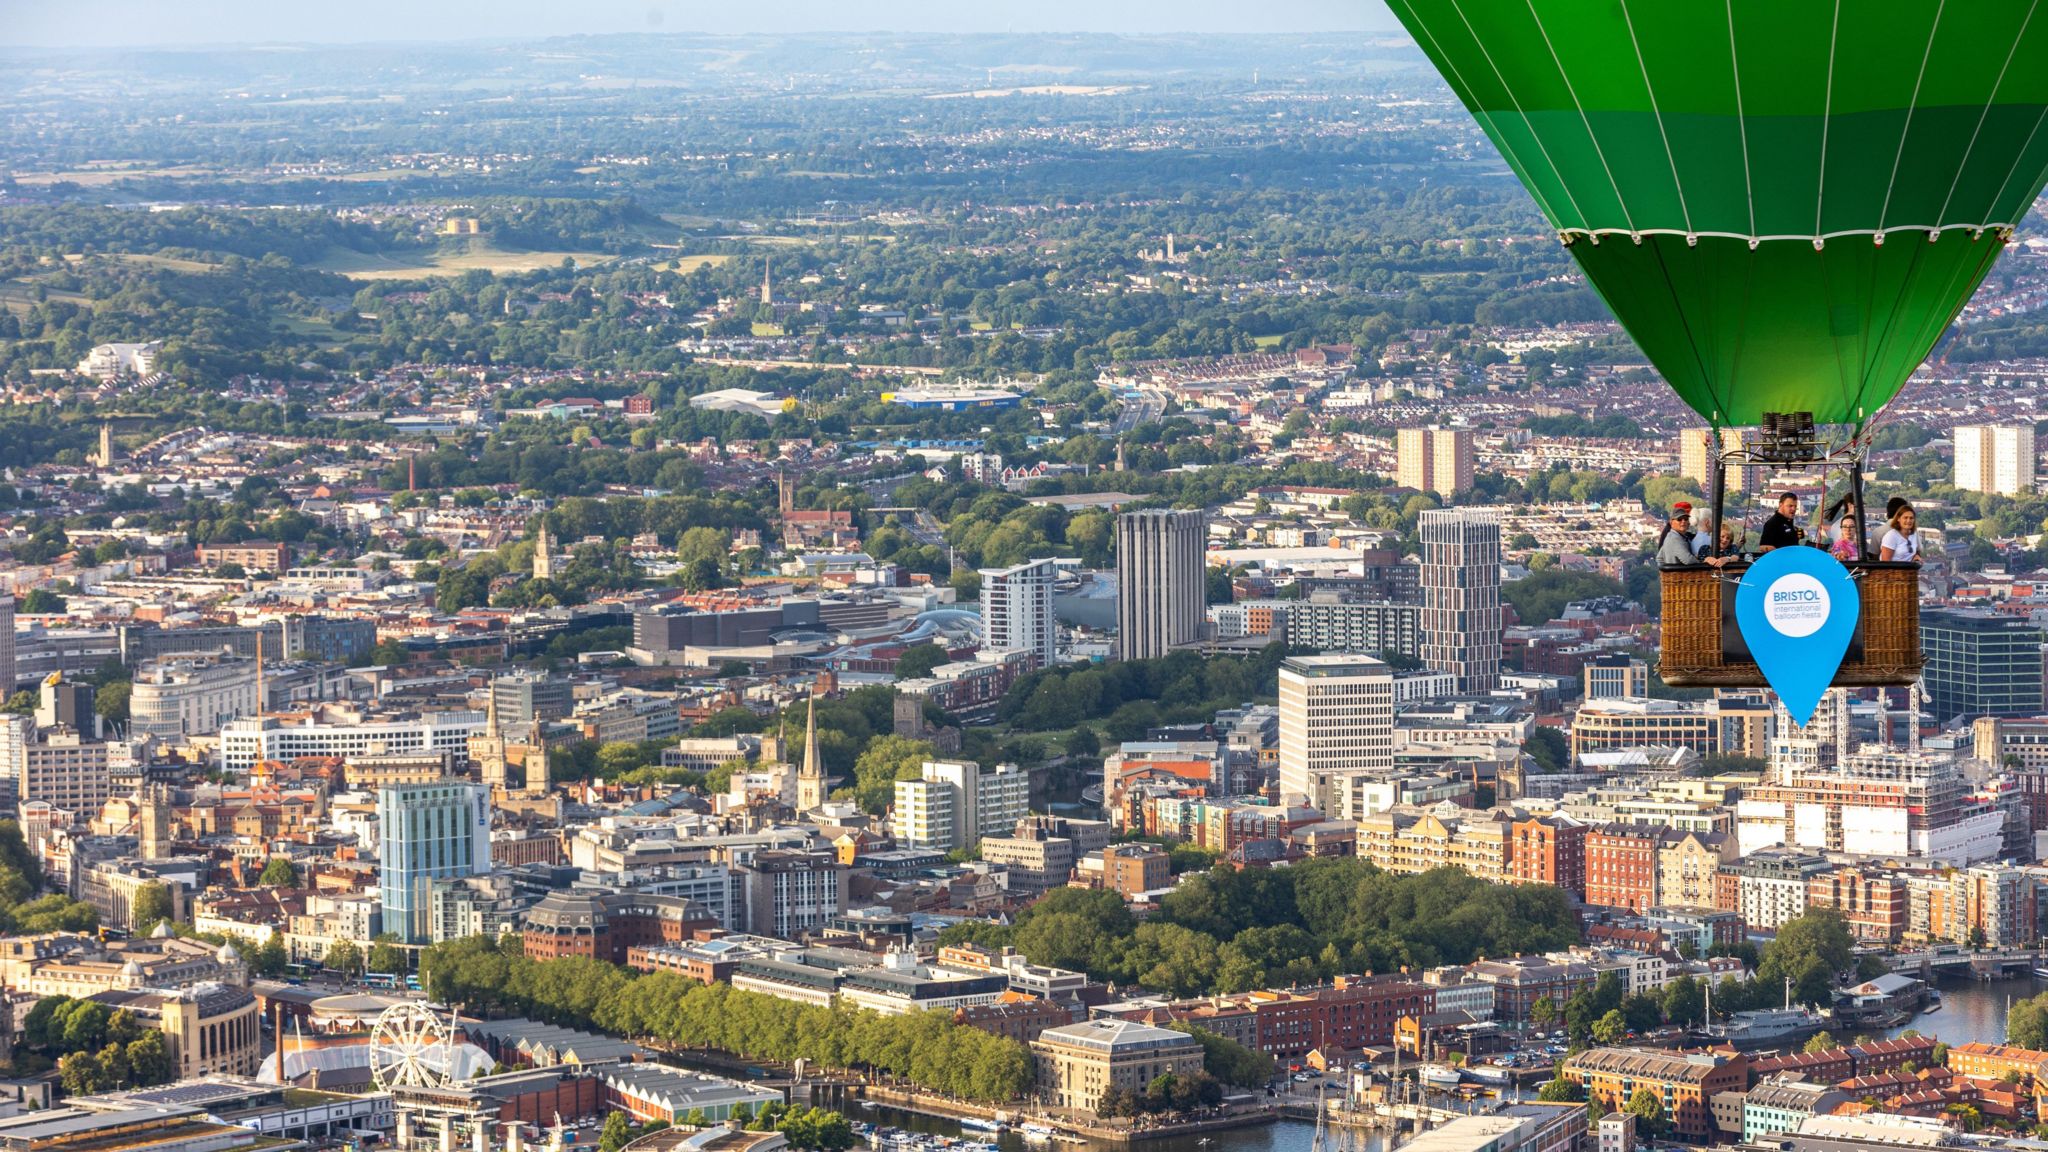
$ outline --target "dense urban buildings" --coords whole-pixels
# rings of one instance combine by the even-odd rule
[[[1804,725],[1749,671],[1729,620],[1689,685],[1665,626],[1712,621],[1736,582],[1659,571],[1660,532],[1680,503],[1753,536],[1789,492],[1799,532],[1824,531],[1848,477],[1761,459],[1802,429],[1795,413],[1766,436],[1689,407],[1584,284],[1594,262],[1685,252],[1676,235],[1544,243],[1485,131],[1401,37],[756,37],[724,54],[651,35],[530,45],[507,13],[484,49],[451,44],[362,84],[363,54],[295,45],[290,99],[269,98],[275,53],[221,45],[181,56],[10,48],[0,200],[0,678],[0,987],[12,1012],[0,1152],[252,1152],[264,1145],[539,1149],[594,1140],[689,1152],[845,1145],[814,1087],[854,1079],[1086,1134],[1146,1137],[1330,1106],[1385,1119],[1431,1099],[1411,1152],[1592,1152],[1596,1142],[1576,1083],[1604,1110],[1597,1151],[1746,1140],[1743,1152],[1921,1152],[2013,1142],[2040,1121],[2047,1002],[1991,1003],[2040,960],[2048,848],[2047,497],[2032,490],[2048,345],[2048,245],[2024,224],[2023,170],[2004,227],[1881,248],[1902,269],[1969,259],[1978,298],[1926,317],[1953,329],[1857,442],[1868,544],[1898,501],[1918,508],[1917,555],[1866,582],[1865,652],[1922,620],[1926,674],[1831,689]],[[2001,72],[1938,76],[2027,15],[2018,2],[1946,10],[1928,79],[1935,109],[1899,169],[1920,175]],[[457,1083],[372,1091],[367,1038],[381,1015],[444,1022]],[[660,1065],[682,1051],[792,1083],[738,1083]],[[2028,1046],[1934,1043],[1988,1018]],[[1977,167],[2028,122],[1987,110]],[[1053,87],[985,71],[996,56],[1060,72]],[[1882,36],[1939,14],[1918,0],[1872,24]],[[1616,5],[1584,5],[1593,31],[1625,32]],[[929,1152],[884,1127],[851,1142]],[[2009,76],[2044,72],[2028,40]]]

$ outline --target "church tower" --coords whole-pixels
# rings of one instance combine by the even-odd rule
[[[551,580],[553,576],[552,562],[553,542],[543,516],[540,522],[536,538],[532,562],[532,577],[537,580]]]
[[[506,742],[500,728],[495,683],[488,688],[486,725],[483,733],[469,737],[469,756],[479,767],[479,781],[495,796],[505,793],[508,786],[508,767],[506,753]]]
[[[809,812],[823,805],[826,799],[826,781],[819,749],[815,719],[815,694],[809,701],[803,761],[798,778],[796,807],[799,813]]]
[[[145,860],[159,860],[167,858],[171,841],[172,796],[168,786],[161,784],[149,784],[143,789],[138,818],[141,857]]]

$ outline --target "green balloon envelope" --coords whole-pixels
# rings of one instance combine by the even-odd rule
[[[1862,423],[1890,401],[1968,299],[2048,177],[2048,13],[2034,0],[1392,0],[1388,3],[1502,153],[1622,324],[1689,406],[1716,425],[1756,424],[1767,411],[1811,411],[1820,423]]]

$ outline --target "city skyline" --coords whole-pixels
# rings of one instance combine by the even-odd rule
[[[202,0],[167,8],[138,0],[89,0],[79,4],[52,6],[16,1],[0,6],[14,47],[59,48],[155,47],[287,43],[352,44],[528,39],[585,35],[684,33],[737,34],[806,32],[1031,33],[1108,33],[1122,35],[1371,32],[1400,33],[1382,0],[1284,0],[1252,10],[1223,0],[1144,0],[1108,6],[1063,0],[1031,5],[962,6],[922,0],[892,4],[783,0],[738,7],[713,7],[670,0],[601,0],[568,8],[532,0],[504,4],[450,3],[423,6],[376,0],[342,9],[266,4],[250,0]]]

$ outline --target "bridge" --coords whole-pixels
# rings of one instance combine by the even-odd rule
[[[2041,951],[2013,948],[1968,951],[1957,947],[1941,947],[1921,951],[1900,953],[1887,957],[1887,964],[1892,972],[1931,978],[1938,975],[1965,975],[1982,980],[2022,975],[2045,963]]]

